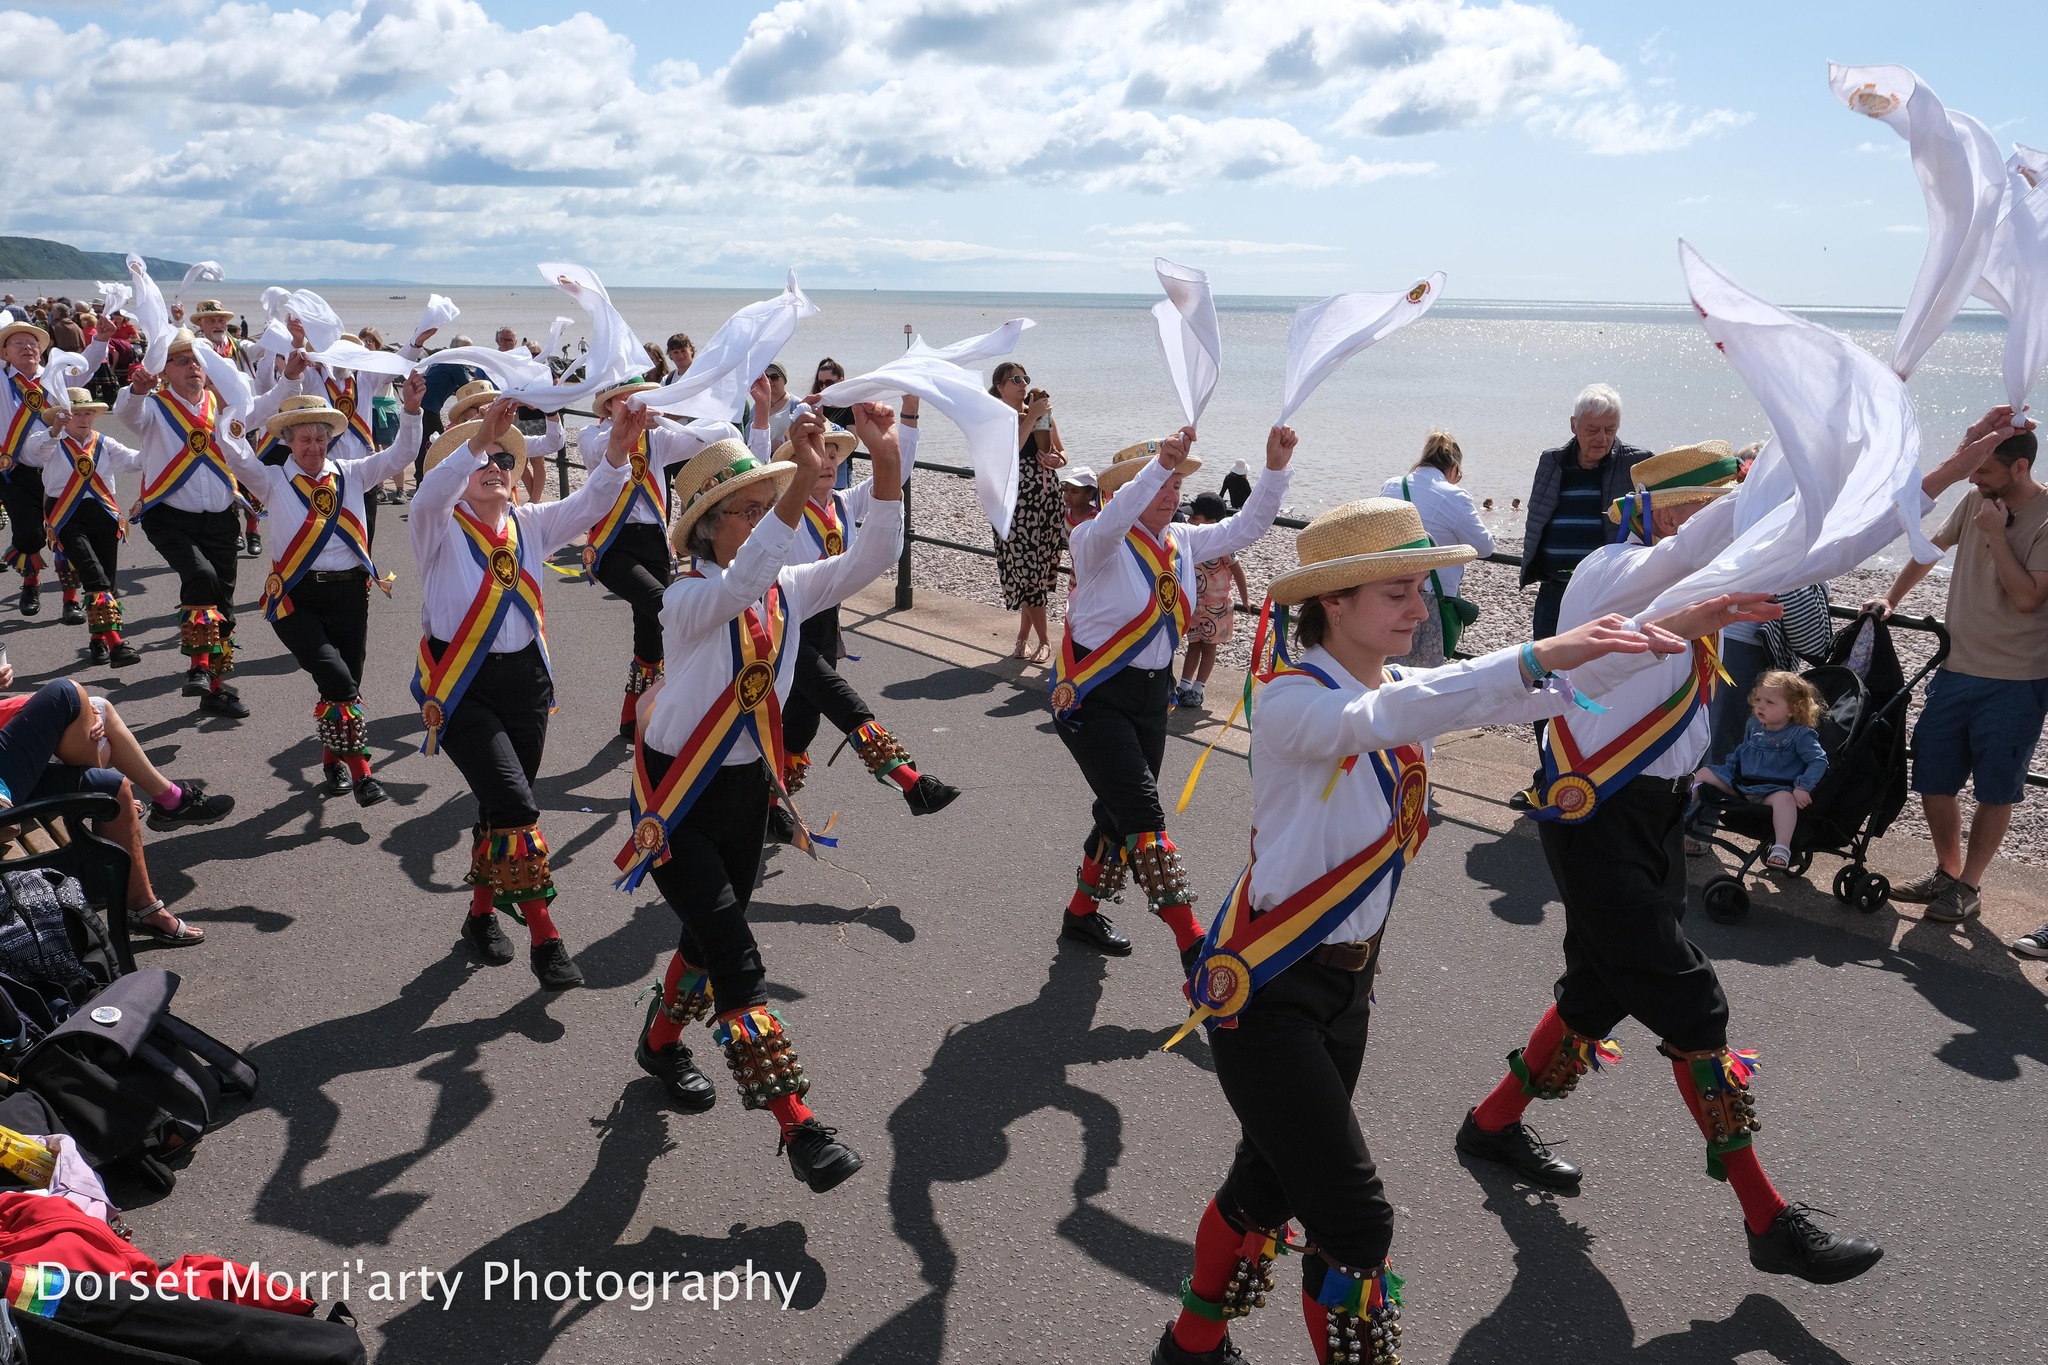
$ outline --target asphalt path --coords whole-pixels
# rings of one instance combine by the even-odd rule
[[[1228,1163],[1235,1132],[1200,1038],[1160,1051],[1182,1012],[1170,936],[1136,907],[1122,909],[1138,953],[1109,962],[1054,937],[1085,822],[1085,794],[1031,687],[998,669],[960,669],[856,633],[847,673],[926,768],[966,789],[950,811],[918,820],[850,759],[815,768],[804,806],[815,824],[836,810],[841,845],[816,862],[778,849],[753,906],[771,988],[815,1085],[810,1101],[868,1161],[848,1185],[819,1197],[792,1179],[767,1115],[742,1110],[706,1037],[693,1034],[721,1097],[704,1116],[669,1113],[629,1051],[676,926],[657,896],[613,892],[611,857],[625,837],[626,750],[613,736],[629,644],[624,604],[574,578],[546,585],[559,697],[540,788],[561,891],[555,912],[590,989],[545,997],[523,965],[483,968],[458,947],[473,800],[448,760],[423,757],[408,686],[419,604],[400,508],[383,508],[379,550],[400,579],[395,601],[373,600],[367,708],[387,805],[320,800],[311,688],[253,610],[244,612],[237,682],[255,715],[241,724],[201,718],[178,693],[174,580],[137,534],[120,577],[143,664],[121,673],[83,667],[84,629],[0,609],[0,632],[25,687],[68,672],[111,694],[161,767],[237,797],[234,819],[149,841],[160,890],[209,935],[204,947],[141,954],[183,976],[178,1012],[246,1052],[262,1073],[261,1094],[204,1141],[172,1194],[130,1212],[140,1246],[161,1259],[201,1250],[304,1275],[316,1297],[348,1297],[378,1362],[1143,1361],[1173,1310],[1197,1217]],[[1624,1024],[1625,1061],[1531,1118],[1589,1171],[1582,1195],[1561,1199],[1459,1161],[1450,1138],[1548,1000],[1563,922],[1533,836],[1440,822],[1401,893],[1357,1108],[1400,1214],[1393,1256],[1408,1285],[1404,1360],[1430,1362],[2038,1361],[2040,1332],[2048,1007],[2025,981],[1956,965],[1906,938],[1895,948],[1805,919],[1759,911],[1741,926],[1693,925],[1734,1001],[1734,1042],[1761,1051],[1759,1151],[1780,1188],[1883,1240],[1886,1260],[1856,1283],[1823,1290],[1750,1270],[1733,1194],[1704,1175],[1704,1147],[1645,1031]],[[1249,779],[1242,760],[1220,755],[1176,831],[1206,901],[1219,897],[1242,862]],[[1254,1361],[1307,1361],[1290,1260],[1274,1303],[1234,1333]],[[1175,790],[1198,750],[1177,740],[1166,765]],[[634,1274],[670,1299],[635,1308]],[[241,601],[252,602],[262,575],[245,560]],[[514,1264],[543,1278],[493,1285]]]

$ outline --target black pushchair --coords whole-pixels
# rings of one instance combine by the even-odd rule
[[[1929,617],[1912,620],[1933,632],[1937,646],[1929,659],[1908,678],[1899,660],[1888,624],[1865,612],[1836,634],[1825,663],[1806,669],[1801,676],[1819,691],[1826,705],[1816,730],[1830,763],[1795,825],[1786,875],[1804,876],[1818,851],[1847,859],[1832,881],[1833,894],[1842,903],[1870,914],[1887,902],[1889,881],[1865,866],[1870,844],[1885,833],[1905,805],[1908,788],[1908,711],[1913,691],[1943,663],[1951,647],[1946,629]],[[1771,812],[1766,807],[1703,785],[1700,789],[1702,807],[1718,817],[1719,830],[1691,829],[1693,836],[1742,858],[1736,873],[1720,873],[1706,883],[1701,894],[1708,916],[1719,923],[1736,923],[1747,915],[1751,901],[1743,881],[1766,855],[1774,839]],[[1746,849],[1733,838],[1758,841]]]

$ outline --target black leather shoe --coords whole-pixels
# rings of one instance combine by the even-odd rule
[[[778,1143],[778,1155],[786,1150],[794,1176],[805,1182],[813,1192],[823,1193],[839,1185],[862,1167],[863,1159],[850,1147],[836,1141],[836,1129],[824,1126],[815,1117],[805,1120],[796,1131]]]
[[[263,550],[263,544],[260,532],[250,531],[245,538],[246,552],[249,557],[254,558],[261,557]]]
[[[1110,956],[1128,956],[1132,950],[1131,941],[1115,927],[1107,915],[1098,910],[1084,915],[1064,914],[1061,932],[1062,937],[1074,939]]]
[[[560,938],[552,938],[530,948],[530,965],[542,989],[550,991],[558,991],[584,985],[584,977],[573,962]]]
[[[1473,1110],[1469,1110],[1456,1137],[1457,1150],[1468,1156],[1505,1165],[1530,1182],[1554,1189],[1577,1190],[1582,1176],[1580,1169],[1557,1157],[1527,1124],[1518,1123],[1493,1134],[1478,1127]]]
[[[107,665],[110,661],[110,650],[107,644],[101,639],[95,638],[90,641],[89,648],[89,661],[94,665]]]
[[[1197,1353],[1188,1351],[1178,1346],[1173,1339],[1170,1322],[1151,1356],[1151,1365],[1250,1365],[1249,1359],[1231,1342],[1227,1334],[1217,1348],[1207,1352]]]
[[[346,795],[354,790],[354,783],[348,767],[340,761],[334,761],[323,765],[324,779],[320,789],[322,795],[330,798]]]
[[[82,625],[86,623],[86,615],[81,604],[74,600],[64,602],[62,608],[60,619],[62,624],[69,625]]]
[[[1179,957],[1183,970],[1184,975],[1192,970],[1202,951],[1204,940],[1198,940],[1179,951]]]
[[[113,645],[109,653],[108,661],[114,668],[123,668],[141,662],[141,655],[128,641],[122,640]]]
[[[34,616],[40,614],[40,590],[38,585],[24,585],[20,595],[19,607],[23,616]]]
[[[369,774],[355,784],[355,798],[359,807],[367,807],[380,803],[388,798],[388,793],[379,780]]]
[[[934,813],[951,804],[960,794],[959,789],[925,773],[904,795],[913,816],[920,816]]]
[[[210,691],[200,698],[200,709],[208,714],[231,719],[244,719],[250,715],[249,708],[232,693],[225,691]]]
[[[205,697],[211,690],[211,674],[205,667],[192,667],[187,670],[180,694],[186,697]]]
[[[795,842],[797,828],[795,817],[787,807],[777,804],[771,806],[768,814],[767,829],[768,839],[785,844],[791,844]]]
[[[635,741],[636,723],[631,721],[621,721],[618,730],[619,739],[630,745]]]
[[[235,803],[232,796],[209,794],[202,780],[191,779],[178,782],[183,796],[175,810],[166,810],[151,802],[146,824],[154,831],[163,832],[179,828],[203,826],[215,823],[232,813]]]
[[[1793,1204],[1781,1212],[1763,1235],[1747,1232],[1751,1264],[1764,1273],[1792,1275],[1816,1284],[1836,1284],[1855,1278],[1876,1264],[1884,1254],[1882,1248],[1869,1239],[1828,1231],[1814,1222],[1811,1214],[1827,1212],[1805,1204]]]
[[[642,1070],[660,1081],[674,1106],[687,1113],[703,1113],[715,1105],[717,1092],[713,1084],[695,1064],[690,1049],[677,1041],[658,1049],[649,1049],[644,1029],[635,1048],[635,1060]]]
[[[1510,796],[1507,802],[1509,809],[1520,812],[1527,812],[1535,809],[1535,803],[1532,796],[1533,788],[1516,791]]]
[[[461,936],[473,945],[484,962],[491,965],[506,965],[513,959],[513,949],[499,922],[497,914],[493,912],[481,915],[471,915],[465,918]]]

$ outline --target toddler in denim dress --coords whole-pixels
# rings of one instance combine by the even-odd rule
[[[1822,700],[1816,688],[1789,671],[1769,671],[1760,676],[1750,695],[1751,715],[1744,739],[1724,763],[1702,767],[1695,774],[1695,786],[1705,784],[1769,807],[1773,815],[1774,842],[1767,853],[1766,866],[1783,870],[1791,860],[1789,846],[1799,810],[1810,804],[1812,791],[1827,769],[1828,761],[1816,731]]]

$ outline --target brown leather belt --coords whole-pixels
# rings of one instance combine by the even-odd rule
[[[1310,959],[1318,964],[1342,971],[1357,972],[1367,970],[1376,960],[1385,930],[1385,925],[1371,940],[1322,944],[1310,952]]]

